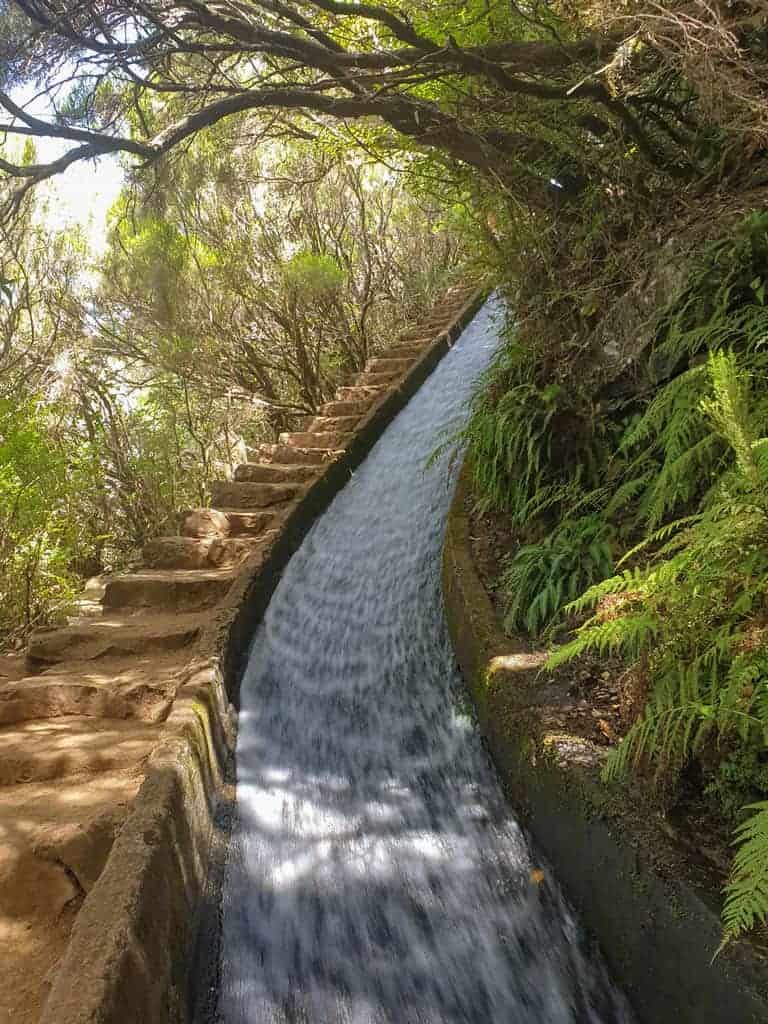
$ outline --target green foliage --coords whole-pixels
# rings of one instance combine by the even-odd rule
[[[327,254],[319,254],[303,251],[294,255],[283,267],[283,279],[288,289],[299,295],[318,296],[331,292],[340,287],[346,277],[344,271],[333,257]]]
[[[701,402],[706,386],[706,366],[698,365],[682,373],[660,389],[637,422],[627,431],[618,449],[619,457],[638,453],[627,468],[621,490],[614,498],[607,511],[609,515],[618,510],[629,487],[635,502],[635,522],[652,530],[671,514],[685,506],[705,488],[711,480],[723,450],[722,443],[704,417]]]
[[[749,930],[759,922],[764,924],[768,913],[768,801],[760,801],[744,809],[752,814],[736,831],[736,843],[740,846],[735,856],[727,891],[723,915],[726,940]]]
[[[68,459],[49,434],[45,406],[37,395],[22,401],[0,398],[0,581],[0,634],[10,637],[45,619],[50,612],[70,599],[76,586],[76,578],[68,564],[75,527],[69,516],[67,479]]]
[[[542,387],[534,379],[535,365],[515,343],[513,338],[484,377],[474,399],[466,426],[446,444],[469,447],[473,474],[481,506],[506,510],[516,525],[523,526],[553,506],[570,504],[578,500],[580,484],[590,463],[583,448],[581,460],[573,458],[567,466],[558,466],[555,459],[553,439],[557,433],[556,423],[568,413],[563,407],[564,392],[555,382]],[[572,438],[577,453],[579,439]]]
[[[653,683],[650,697],[642,715],[607,760],[606,776],[621,777],[649,762],[655,765],[657,775],[677,771],[714,737],[718,743],[734,742],[754,760],[768,745],[768,465],[768,438],[760,435],[768,428],[764,403],[752,401],[752,381],[731,352],[712,353],[708,365],[709,394],[700,399],[701,411],[729,453],[717,480],[708,488],[700,513],[668,525],[647,540],[652,552],[646,563],[596,585],[570,605],[572,612],[592,606],[596,612],[579,630],[575,638],[549,660],[553,667],[587,650],[620,650],[631,663],[641,660]],[[731,937],[768,913],[768,818],[762,813],[736,831],[741,846],[728,889],[725,917],[726,937]]]
[[[645,546],[668,542],[673,517],[706,504],[736,460],[745,465],[744,447],[748,442],[733,435],[729,425],[743,421],[744,411],[735,406],[738,396],[727,389],[739,375],[756,382],[768,376],[768,319],[754,278],[768,251],[765,217],[751,217],[730,244],[718,243],[703,252],[680,299],[659,319],[660,341],[650,363],[657,368],[676,364],[676,373],[652,387],[641,406],[622,419],[621,403],[596,417],[587,403],[557,381],[557,365],[516,331],[476,397],[468,425],[458,439],[468,444],[480,505],[504,510],[522,534],[550,533],[544,548],[557,536],[558,524],[571,523],[575,508],[587,508],[602,521],[604,529],[627,542],[643,538]],[[593,632],[576,638],[575,644],[605,651],[623,646],[614,624],[607,622]],[[518,564],[508,568],[509,583],[528,592],[536,576],[534,552],[527,549]],[[768,424],[768,390],[757,387],[750,396],[752,418]],[[555,614],[548,604],[557,594],[566,605],[568,589],[565,581],[540,588],[548,622]],[[699,351],[709,330],[710,352],[727,352],[724,341],[738,342],[732,357],[706,364]],[[637,612],[632,647],[641,646],[650,624],[644,612]],[[526,622],[513,597],[508,625],[520,628]],[[638,585],[632,573],[620,578],[624,589]],[[542,623],[535,607],[531,620],[534,633]],[[596,568],[589,562],[584,576]]]
[[[121,358],[138,354],[145,364],[160,367],[194,387],[255,397],[268,410],[266,428],[275,435],[290,426],[290,416],[313,412],[332,393],[342,373],[359,370],[378,347],[390,341],[393,321],[405,327],[448,284],[461,258],[462,246],[454,232],[434,229],[433,204],[415,200],[378,166],[361,163],[344,151],[330,158],[321,147],[294,142],[257,148],[245,144],[254,125],[244,118],[198,138],[183,159],[164,167],[153,186],[126,192],[113,211],[112,238],[97,304],[100,321],[108,320],[109,344]]]
[[[701,358],[702,348],[710,353],[733,350],[742,372],[759,381],[768,374],[768,308],[765,303],[765,281],[768,274],[768,214],[753,214],[743,223],[733,239],[712,244],[699,259],[682,294],[659,320],[660,341],[654,360],[656,367],[685,367],[669,380],[658,385],[644,411],[626,432],[618,448],[618,457],[628,459],[621,487],[605,512],[610,519],[629,493],[636,503],[634,525],[653,530],[671,515],[697,501],[705,501],[707,492],[737,451],[737,439],[727,436],[728,425],[744,421],[743,411],[731,407],[726,422],[718,419],[717,406],[704,401],[713,373],[728,372],[728,362],[707,365]],[[751,397],[754,419],[768,422],[768,392],[759,388]],[[727,401],[724,391],[718,401]]]
[[[510,629],[524,629],[535,635],[554,621],[564,603],[574,600],[583,589],[611,572],[613,560],[605,522],[595,514],[572,520],[564,520],[539,543],[524,546],[507,561],[500,581],[507,598],[505,626]]]
[[[461,262],[462,244],[447,228],[435,229],[434,204],[412,198],[386,170],[339,153],[333,160],[305,143],[242,145],[254,126],[241,121],[220,125],[194,142],[183,155],[126,189],[112,208],[108,249],[96,267],[81,235],[46,229],[45,211],[30,201],[10,233],[0,232],[0,644],[20,647],[31,628],[59,619],[86,576],[139,564],[144,543],[155,536],[177,532],[179,510],[207,503],[211,481],[228,477],[250,448],[273,439],[330,396],[341,375],[362,367],[371,353],[392,340],[392,324],[404,327],[424,313]],[[84,87],[61,106],[63,119],[83,117],[88,105],[107,114],[117,98],[105,87],[96,95]],[[145,104],[133,111],[139,120],[162,122],[162,111]],[[35,160],[31,142],[24,159]]]
[[[743,820],[746,808],[768,793],[768,749],[739,746],[719,763],[705,790],[706,794],[714,799],[728,820],[739,823]]]
[[[753,211],[739,225],[733,235],[716,241],[705,248],[691,272],[687,286],[661,318],[659,355],[669,365],[703,351],[715,351],[728,347],[735,347],[754,350],[768,341],[768,306],[766,302],[766,281],[768,277],[768,212]]]

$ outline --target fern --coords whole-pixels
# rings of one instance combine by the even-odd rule
[[[631,503],[646,491],[656,472],[655,467],[646,463],[646,466],[635,464],[632,474],[618,486],[605,506],[605,517],[610,522]]]
[[[637,498],[636,521],[653,530],[670,514],[687,505],[706,489],[716,472],[726,446],[708,421],[701,404],[709,382],[704,365],[692,368],[661,388],[644,413],[622,439],[618,452],[628,456],[641,447],[642,452],[629,463],[620,491]],[[615,499],[610,514],[616,514]]]
[[[655,761],[657,776],[682,765],[689,756],[698,749],[715,726],[715,710],[712,702],[716,688],[715,669],[700,661],[680,671],[668,673],[658,680],[642,717],[629,731],[620,745],[609,754],[604,771],[605,778],[612,779],[627,774],[630,767],[638,767],[646,758]]]
[[[736,752],[751,782],[739,801],[748,817],[737,833],[738,852],[726,897],[725,932],[727,939],[765,918],[768,908],[768,803],[754,803],[768,792],[763,761],[768,745],[768,331],[768,212],[751,215],[732,236],[704,248],[683,290],[657,321],[656,343],[647,366],[639,368],[649,390],[632,396],[581,395],[581,380],[567,388],[551,383],[566,378],[557,356],[523,334],[514,334],[474,400],[467,426],[452,440],[467,446],[481,505],[505,510],[517,528],[545,539],[522,547],[505,564],[502,577],[507,627],[540,634],[568,615],[591,615],[566,644],[553,651],[548,663],[552,669],[585,652],[612,653],[640,666],[652,685],[644,712],[609,758],[606,773],[614,779],[645,768],[669,780],[708,743],[707,771],[712,772],[712,750],[719,750],[721,766]],[[613,549],[629,548],[614,569]]]
[[[578,501],[584,484],[593,488],[602,471],[602,462],[593,452],[588,434],[578,442],[571,437],[574,456],[560,466],[553,457],[553,443],[557,433],[553,426],[557,416],[565,414],[562,389],[556,383],[542,384],[537,378],[537,365],[528,352],[520,349],[514,336],[482,379],[472,404],[466,425],[440,447],[467,448],[480,509],[494,508],[506,511],[514,524],[523,527],[550,511],[568,508]],[[571,408],[568,414],[581,423],[584,419]]]
[[[556,649],[547,660],[547,668],[551,670],[585,653],[591,652],[603,655],[622,652],[632,661],[636,658],[657,630],[657,623],[651,616],[643,614],[625,616],[620,619],[597,622],[594,618],[587,623],[572,641]]]
[[[618,778],[643,765],[652,763],[657,777],[674,772],[699,752],[708,736],[731,737],[745,749],[765,750],[768,733],[768,628],[762,625],[768,612],[768,463],[766,438],[758,436],[768,420],[760,402],[750,402],[752,380],[732,352],[712,354],[708,366],[708,393],[700,399],[702,416],[723,447],[720,473],[703,493],[700,512],[661,526],[624,557],[646,556],[646,562],[598,583],[575,599],[566,610],[595,612],[568,644],[553,653],[547,665],[555,667],[585,651],[621,651],[629,663],[642,658],[653,678],[652,691],[643,713],[607,760],[606,778]],[[768,914],[768,806],[764,804],[758,815],[740,826],[736,839],[741,845],[727,890],[724,924],[726,937],[731,937]],[[605,602],[612,598],[610,616],[604,609]]]
[[[768,213],[757,212],[748,216],[732,237],[716,241],[706,248],[691,272],[687,286],[682,293],[660,318],[660,334],[663,339],[658,351],[663,361],[670,365],[704,350],[711,352],[730,347],[739,347],[747,351],[759,349],[768,334],[768,311],[764,290],[754,282],[762,282],[768,267]]]
[[[605,524],[599,516],[593,514],[572,520],[565,520],[540,543],[524,546],[508,561],[501,577],[501,586],[507,597],[505,625],[509,630],[524,629],[532,634],[538,633],[557,618],[563,606],[572,601],[583,588],[612,572],[613,558]]]
[[[640,507],[640,517],[651,530],[657,527],[665,517],[688,504],[705,489],[713,474],[713,466],[721,448],[720,439],[711,434],[702,438],[678,456],[667,458],[652,484],[647,490]]]
[[[673,377],[657,386],[645,409],[626,431],[616,454],[628,460],[620,490],[638,500],[635,524],[652,530],[670,514],[696,501],[705,502],[710,485],[726,470],[728,461],[739,457],[738,439],[728,436],[727,425],[743,422],[742,412],[733,408],[718,422],[712,410],[726,406],[730,398],[722,389],[737,370],[741,375],[764,381],[768,370],[768,309],[763,281],[768,264],[768,214],[758,214],[746,219],[734,238],[717,242],[704,251],[682,294],[660,318],[658,327],[660,339],[653,362]],[[754,418],[765,422],[768,418],[768,395],[763,388],[758,396],[752,395]],[[701,351],[709,352],[709,365],[701,357]],[[616,514],[618,504],[608,514]]]
[[[659,445],[664,437],[664,445],[677,454],[689,447],[692,439],[700,432],[702,419],[700,407],[700,398],[706,382],[706,370],[704,366],[698,365],[681,374],[659,390],[643,414],[626,433],[619,445],[619,452],[628,453],[644,444]]]
[[[736,829],[735,842],[739,847],[735,856],[730,877],[727,886],[723,913],[724,941],[728,941],[751,929],[759,922],[765,923],[768,912],[768,800],[746,806],[745,810],[752,813],[748,820]]]

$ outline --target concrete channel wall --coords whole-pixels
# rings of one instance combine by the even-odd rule
[[[563,729],[562,708],[568,697],[542,682],[536,657],[521,643],[503,634],[489,597],[474,565],[468,507],[472,499],[469,465],[464,464],[451,508],[444,547],[443,578],[447,619],[456,656],[475,705],[479,723],[513,806],[592,933],[596,936],[614,976],[629,997],[642,1024],[764,1024],[768,1019],[768,960],[764,951],[746,941],[735,943],[715,958],[721,936],[718,880],[711,880],[691,851],[678,848],[641,794],[603,785],[599,778],[604,749]]]
[[[454,289],[438,303],[429,320],[371,363],[304,432],[282,437],[280,445],[266,446],[256,472],[243,465],[234,482],[223,482],[213,500],[226,511],[195,510],[187,515],[182,537],[162,540],[149,546],[147,571],[109,581],[101,599],[104,608],[128,605],[150,614],[159,595],[176,610],[203,609],[205,625],[199,629],[159,739],[146,764],[144,780],[98,878],[84,900],[44,1007],[41,1024],[190,1024],[192,1009],[194,950],[216,834],[215,812],[227,790],[227,768],[234,754],[238,689],[251,638],[284,568],[312,524],[346,482],[395,415],[406,404],[482,305],[483,294],[471,289]],[[241,551],[247,556],[227,571],[199,569],[213,551]],[[30,646],[30,660],[44,665],[57,639],[46,633]],[[242,543],[225,524],[260,523],[255,536]],[[127,623],[135,644],[136,617]],[[348,413],[356,409],[362,414],[354,424]],[[261,514],[268,503],[270,516]]]

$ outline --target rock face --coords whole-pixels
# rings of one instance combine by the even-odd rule
[[[691,266],[690,253],[676,251],[672,244],[667,244],[663,249],[656,264],[619,299],[602,319],[593,336],[593,350],[599,354],[599,379],[603,387],[608,387],[630,368],[635,368],[650,347],[655,337],[658,312],[665,309],[679,295]]]
[[[54,988],[42,1016],[43,1024],[136,1022],[164,1024],[183,1017],[169,1001],[170,955],[164,947],[149,981],[143,972],[136,1005],[79,1011],[82,1004],[97,1004],[99,984],[83,981],[86,962],[103,953],[97,937],[86,960],[56,971],[84,899],[90,929],[122,912],[119,932],[134,941],[143,928],[126,916],[139,914],[156,879],[157,861],[152,861],[147,880],[120,899],[115,894],[143,856],[151,857],[158,835],[169,835],[162,856],[179,857],[179,874],[188,880],[203,870],[188,845],[186,806],[176,807],[171,815],[151,817],[150,798],[169,791],[169,750],[183,767],[187,799],[211,766],[200,762],[193,771],[190,736],[197,735],[204,762],[217,738],[206,732],[206,720],[224,730],[225,709],[216,705],[215,672],[208,667],[212,656],[201,637],[215,625],[218,603],[241,598],[292,513],[387,398],[469,303],[475,289],[455,289],[442,299],[426,323],[397,340],[394,353],[379,356],[297,432],[282,435],[278,444],[260,446],[253,460],[238,467],[233,478],[212,487],[212,507],[183,511],[177,535],[148,542],[138,571],[90,581],[67,627],[37,631],[30,640],[26,660],[8,658],[0,667],[0,955],[0,1020],[37,1024],[52,980]],[[160,889],[152,897],[153,929],[167,947],[190,922],[192,910],[176,893]],[[131,820],[150,820],[120,851],[121,864],[100,881],[117,833],[130,812]],[[138,799],[133,802],[149,765],[154,764]],[[145,1009],[153,998],[158,1011]]]

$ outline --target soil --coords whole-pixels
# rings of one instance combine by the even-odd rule
[[[120,772],[81,773],[78,777],[0,786],[0,998],[0,1024],[35,1024],[59,960],[65,950],[71,929],[85,895],[97,877],[118,828],[142,779],[141,772],[128,770]]]

